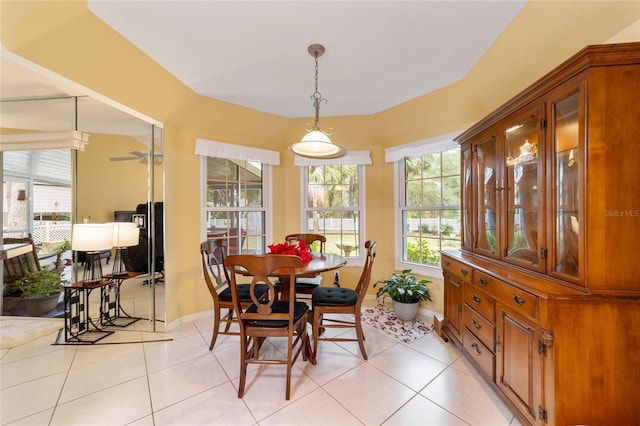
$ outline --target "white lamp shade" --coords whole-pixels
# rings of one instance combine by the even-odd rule
[[[132,222],[113,222],[108,224],[113,226],[113,246],[117,248],[120,247],[126,247],[135,246],[139,244],[139,236],[140,232],[138,227]]]
[[[300,142],[294,143],[290,146],[291,151],[298,155],[311,158],[330,159],[342,157],[346,154],[346,150],[341,146],[333,144],[326,134],[319,130],[312,130],[305,135]]]
[[[109,224],[74,224],[72,234],[72,250],[79,251],[99,251],[111,249],[113,246],[113,226]]]
[[[317,130],[313,130],[309,132],[302,138],[301,142],[307,142],[332,143],[330,139],[326,134],[321,131]]]

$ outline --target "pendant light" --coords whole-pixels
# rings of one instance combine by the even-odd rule
[[[301,141],[290,145],[289,149],[297,155],[310,158],[323,159],[331,159],[343,157],[346,153],[346,149],[333,143],[329,137],[330,133],[323,131],[319,125],[319,110],[321,102],[328,102],[322,96],[318,90],[318,58],[324,54],[325,50],[324,46],[317,44],[313,44],[308,47],[308,51],[311,56],[315,58],[315,91],[311,96],[315,111],[315,118],[313,127],[306,129],[308,133],[303,137]]]

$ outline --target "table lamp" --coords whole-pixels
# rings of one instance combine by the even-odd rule
[[[127,255],[127,247],[135,246],[139,244],[139,239],[140,229],[132,222],[113,222],[108,224],[113,226],[113,246],[116,250],[113,264],[112,275],[117,276],[122,276],[127,274],[126,264],[124,260]]]
[[[113,226],[109,224],[74,224],[72,234],[72,250],[86,252],[85,263],[82,282],[86,284],[95,283],[99,282],[103,277],[100,255],[99,251],[110,250],[113,246]]]

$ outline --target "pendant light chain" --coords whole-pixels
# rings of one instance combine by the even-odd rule
[[[311,98],[313,101],[315,112],[315,116],[313,129],[317,130],[321,130],[319,126],[319,111],[321,102],[327,102],[326,98],[322,98],[322,96],[318,89],[319,62],[318,58],[319,54],[316,51],[314,55],[315,61],[315,91],[312,95]]]
[[[333,159],[345,156],[347,152],[345,148],[335,144],[330,140],[331,128],[328,133],[319,127],[319,114],[320,104],[327,101],[321,94],[318,89],[319,69],[319,56],[323,55],[325,51],[324,46],[317,44],[313,44],[308,47],[307,51],[315,60],[315,90],[311,97],[315,111],[315,118],[313,127],[306,129],[308,133],[301,140],[290,145],[289,149],[297,155],[304,157],[318,159]]]
[[[321,97],[321,95],[318,90],[318,84],[319,66],[319,62],[317,54],[315,57],[315,87],[314,98],[317,94],[320,99]]]

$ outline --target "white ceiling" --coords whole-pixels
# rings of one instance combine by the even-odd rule
[[[329,101],[321,106],[321,116],[370,114],[376,113],[437,89],[463,78],[525,5],[526,0],[476,1],[237,1],[118,1],[88,0],[91,11],[199,94],[286,117],[306,117],[314,115],[310,95],[314,92],[314,60],[306,50],[311,43],[322,43],[327,51],[319,60],[319,91]]]
[[[125,1],[88,0],[90,10],[199,94],[286,117],[313,117],[311,95],[314,90],[314,60],[306,50],[311,43],[322,43],[327,51],[319,60],[319,91],[329,101],[321,106],[321,116],[355,115],[376,113],[432,91],[463,78],[525,5],[526,0],[476,1],[242,1],[161,1],[157,0]],[[26,67],[3,48],[1,53],[0,96],[2,100],[88,94],[82,88],[30,66]]]

